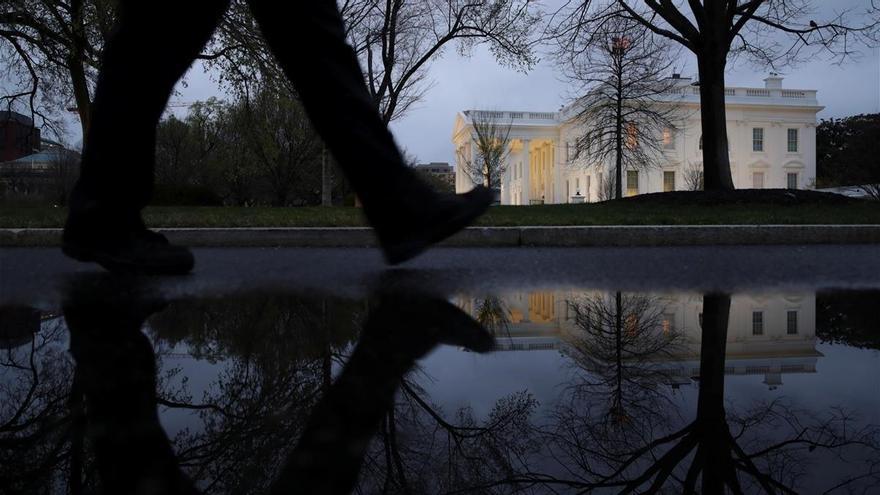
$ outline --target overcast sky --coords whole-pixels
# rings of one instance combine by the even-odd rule
[[[450,138],[455,116],[458,111],[476,108],[501,110],[554,111],[567,102],[570,90],[547,57],[527,75],[500,67],[486,50],[477,49],[470,58],[462,58],[453,50],[447,50],[444,56],[434,62],[429,71],[429,77],[433,84],[423,101],[390,125],[399,145],[423,162],[436,161],[454,162],[454,153]],[[839,67],[821,59],[782,71],[784,87],[796,89],[817,89],[820,104],[826,107],[818,116],[824,118],[880,112],[880,49],[866,50],[860,58]],[[186,86],[180,84],[173,101],[190,102],[222,95],[216,86],[197,64],[186,77]],[[766,71],[758,71],[745,63],[729,69],[726,83],[731,86],[762,86]],[[823,0],[821,10],[863,4],[865,0],[835,0],[827,3]],[[689,52],[684,52],[683,57],[690,68],[683,71],[686,77],[696,72]],[[177,109],[175,113],[184,114],[186,109]]]

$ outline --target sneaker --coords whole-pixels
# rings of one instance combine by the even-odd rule
[[[111,272],[130,274],[159,275],[177,275],[189,273],[194,268],[194,257],[186,247],[171,245],[165,236],[144,228],[128,232],[118,237],[82,235],[69,228],[65,228],[62,243],[62,251],[69,257],[82,262],[95,262]]]
[[[408,221],[397,223],[392,222],[383,226],[376,226],[376,230],[386,261],[393,266],[413,258],[431,246],[449,237],[468,226],[486,211],[494,200],[494,194],[491,189],[481,186],[477,186],[469,192],[457,195],[451,194],[438,196],[434,203],[426,211],[415,214],[415,218]]]

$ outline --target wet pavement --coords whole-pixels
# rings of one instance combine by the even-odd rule
[[[375,250],[241,249],[197,250],[198,269],[191,277],[122,279],[66,260],[53,250],[2,249],[0,260],[0,493],[880,493],[880,260],[875,246],[770,248],[438,249],[403,267],[387,270]]]

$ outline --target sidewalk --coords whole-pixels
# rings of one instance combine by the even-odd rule
[[[880,244],[880,225],[766,225],[670,226],[647,226],[471,227],[445,241],[443,245],[453,247],[520,247],[673,246],[847,244]],[[205,247],[375,247],[376,241],[371,229],[362,227],[320,228],[176,228],[158,229],[172,242],[184,245]],[[50,247],[60,245],[61,229],[0,229],[0,247]]]

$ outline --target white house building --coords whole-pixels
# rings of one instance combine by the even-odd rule
[[[506,170],[501,179],[500,198],[502,204],[518,205],[592,202],[604,199],[602,184],[614,172],[610,163],[597,163],[588,156],[573,160],[573,144],[584,130],[574,119],[577,112],[571,105],[555,112],[496,111],[470,110],[457,113],[452,138],[457,158],[455,184],[457,194],[469,190],[475,185],[461,167],[464,160],[476,160],[473,120],[488,117],[504,125],[510,124],[510,151],[506,159]],[[818,104],[816,91],[783,88],[781,76],[770,74],[763,88],[726,87],[727,128],[733,181],[736,188],[813,188],[816,176],[816,114],[824,108]],[[690,170],[702,170],[702,161],[699,88],[693,85],[691,79],[674,76],[680,81],[664,100],[679,107],[677,128],[664,130],[661,138],[663,151],[654,168],[626,170],[623,175],[623,188],[626,195],[689,189],[685,178]]]
[[[780,386],[784,374],[817,373],[817,361],[824,355],[816,349],[816,295],[812,292],[736,294],[731,297],[726,347],[725,375],[763,375],[763,383],[772,388]],[[592,299],[604,300],[610,312],[614,311],[614,293],[584,289],[568,289],[505,293],[498,295],[506,327],[496,337],[496,351],[533,351],[556,350],[566,353],[582,339],[590,337],[578,321],[573,307]],[[639,361],[660,373],[668,384],[673,386],[689,383],[700,374],[700,356],[702,333],[703,295],[695,293],[648,293],[639,295],[649,302],[644,306],[625,307],[624,312],[630,314],[621,322],[627,328],[634,323],[644,325],[667,336],[674,334],[678,337],[676,345],[652,356],[642,356]],[[461,295],[455,302],[466,312],[477,317],[482,299]],[[648,316],[643,319],[633,313],[636,307],[643,309]],[[652,333],[645,327],[645,339]]]

